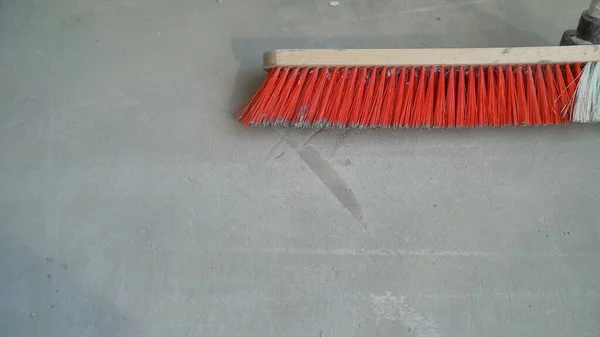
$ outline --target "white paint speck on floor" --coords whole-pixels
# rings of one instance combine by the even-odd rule
[[[218,1],[0,0],[0,326],[4,337],[124,336],[294,336],[333,337],[364,336],[595,336],[600,330],[600,244],[600,174],[600,133],[597,125],[497,129],[372,131],[245,129],[233,120],[236,111],[263,80],[262,52],[278,48],[374,48],[497,47],[558,44],[563,30],[573,28],[589,1],[531,0],[431,0],[343,1],[334,9],[328,1],[244,0]]]

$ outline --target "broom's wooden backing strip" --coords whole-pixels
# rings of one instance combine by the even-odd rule
[[[363,49],[329,50],[324,49],[274,50],[264,54],[264,68],[269,69],[275,67],[312,67],[335,66],[420,66],[453,65],[493,65],[516,64],[578,63],[595,62],[600,61],[600,46],[596,45],[578,46],[499,48],[467,48],[445,49]]]

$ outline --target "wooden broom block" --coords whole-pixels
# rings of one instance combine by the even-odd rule
[[[515,64],[542,64],[583,63],[600,61],[600,45],[586,45],[584,46],[531,47],[507,48],[459,48],[437,49],[356,49],[336,50],[316,49],[276,50],[264,53],[264,68],[268,69],[276,67],[309,67],[342,66],[421,66],[454,65],[492,65]]]

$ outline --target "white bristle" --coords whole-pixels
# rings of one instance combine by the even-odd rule
[[[575,103],[572,121],[580,123],[589,123],[600,122],[600,62],[590,62],[585,65],[580,78],[575,98]]]

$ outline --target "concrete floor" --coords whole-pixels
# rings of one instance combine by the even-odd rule
[[[244,129],[231,117],[262,80],[261,52],[275,48],[342,48],[463,47],[555,45],[564,29],[572,28],[589,1],[537,0],[341,0],[339,7],[330,7],[328,1],[256,0],[191,1],[129,0],[1,0],[0,11],[0,328],[3,336],[289,336],[338,337],[359,336],[597,336],[600,329],[600,127],[592,125],[468,130],[371,131]]]

